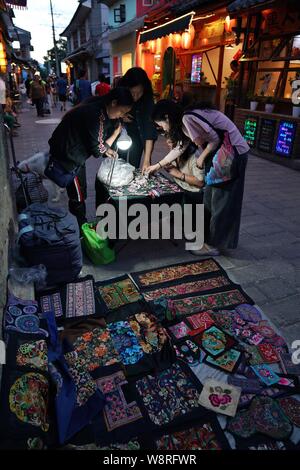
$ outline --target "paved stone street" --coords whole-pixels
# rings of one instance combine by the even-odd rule
[[[300,172],[251,156],[249,162],[247,171],[242,222],[239,248],[217,258],[234,282],[239,283],[282,333],[290,345],[293,340],[300,339],[300,176]],[[84,268],[85,273],[92,273],[97,280],[106,279],[127,272],[151,268],[182,261],[197,259],[185,251],[183,243],[179,243],[177,247],[167,241],[149,241],[133,241],[120,251],[116,262],[105,267],[94,267],[87,261]],[[19,136],[14,138],[18,160],[27,158],[36,152],[48,149],[48,140],[57,123],[50,123],[48,119],[58,120],[62,113],[57,109],[53,111],[52,115],[43,119],[37,118],[35,109],[26,104],[19,117],[22,127],[18,130]],[[94,181],[99,162],[91,157],[87,164],[89,192],[87,204],[89,217],[93,219],[95,212]],[[166,148],[163,140],[159,140],[155,148],[154,161],[162,156]]]

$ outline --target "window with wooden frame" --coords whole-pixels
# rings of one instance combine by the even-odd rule
[[[119,8],[114,9],[114,22],[117,23],[121,23],[126,21],[126,8],[125,4],[121,4],[119,7]]]
[[[256,77],[254,90],[254,94],[258,96],[272,96],[281,99],[290,99],[291,95],[291,83],[299,75],[300,69],[300,35],[290,35],[283,37],[271,37],[258,40],[250,46],[241,59],[242,62],[256,62]]]

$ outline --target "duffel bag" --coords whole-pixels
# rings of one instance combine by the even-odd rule
[[[29,205],[19,216],[19,232],[18,239],[21,254],[25,259],[29,266],[42,264],[46,267],[48,275],[46,281],[48,286],[52,286],[58,284],[71,282],[76,279],[82,268],[82,255],[79,230],[76,218],[65,209],[56,207],[51,207],[44,203],[37,203]]]

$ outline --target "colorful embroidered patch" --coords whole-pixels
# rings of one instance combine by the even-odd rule
[[[41,428],[44,432],[48,432],[49,426],[47,419],[48,395],[48,381],[43,375],[31,372],[23,375],[15,381],[10,390],[9,395],[9,403],[11,412],[15,414],[20,421]]]
[[[198,275],[206,273],[219,271],[220,269],[219,265],[212,259],[200,261],[190,263],[168,266],[163,268],[150,271],[143,273],[136,273],[131,276],[136,280],[136,281],[139,286],[143,287],[167,282],[181,279],[185,277],[190,276]]]
[[[295,426],[300,427],[300,401],[292,397],[284,397],[286,398],[281,398],[277,400],[279,404],[283,410],[286,415]]]
[[[32,301],[32,305],[28,304],[28,302],[23,302],[22,300],[16,299],[19,303],[12,305],[7,305],[4,316],[4,327],[5,331],[12,331],[20,333],[33,334],[38,334],[47,337],[49,333],[45,330],[40,328],[40,321],[38,315],[38,310],[36,302]]]
[[[286,417],[278,403],[274,400],[272,398],[259,396],[260,397],[254,397],[248,410],[239,411],[235,417],[229,421],[227,428],[228,431],[240,437],[246,438],[257,432],[266,435],[275,439],[286,439],[291,433],[293,428],[287,417]]]
[[[257,365],[251,366],[252,369],[259,378],[262,381],[268,386],[277,383],[280,379],[280,378],[269,366],[265,364],[260,364],[262,365]]]
[[[184,340],[179,343],[175,344],[174,347],[176,354],[177,358],[181,360],[190,366],[194,366],[200,363],[202,363],[205,356],[205,354],[193,341],[186,339],[188,340]]]
[[[136,302],[142,298],[140,294],[135,285],[130,278],[126,278],[118,281],[103,285],[97,285],[100,294],[108,309],[112,310],[127,304]]]
[[[175,297],[179,295],[186,295],[198,292],[211,290],[223,287],[230,285],[230,282],[228,278],[224,276],[219,276],[211,278],[193,281],[177,284],[173,286],[163,287],[157,289],[144,292],[143,296],[146,301],[154,301],[152,300],[168,297]]]
[[[84,406],[97,390],[97,387],[95,382],[90,375],[82,365],[80,360],[78,358],[76,351],[71,351],[64,356],[68,364],[69,372],[75,383],[76,387],[76,403],[78,407]]]
[[[299,381],[298,376],[290,374],[277,374],[280,378],[278,382],[276,384],[277,387],[292,391],[295,393],[299,392]]]
[[[151,421],[159,426],[169,423],[179,416],[184,415],[199,407],[199,393],[190,377],[180,367],[176,362],[171,368],[165,370],[154,376],[149,375],[137,381],[136,386],[138,392],[142,399]]]
[[[110,332],[115,349],[117,350],[121,358],[122,363],[125,365],[131,365],[136,363],[143,357],[144,353],[128,321],[121,321],[114,323],[110,323],[107,325]]]
[[[227,383],[217,381],[213,379],[209,379],[205,381],[200,397],[199,403],[206,408],[214,411],[218,413],[224,414],[228,416],[234,416],[236,412],[239,400],[241,393],[241,389],[227,384]]]
[[[276,333],[272,327],[270,325],[268,321],[264,320],[263,321],[259,321],[257,325],[252,325],[251,328],[255,331],[262,335],[265,338],[273,338],[276,334]]]
[[[86,280],[67,284],[66,301],[66,318],[70,318],[86,316],[93,315],[95,314],[95,304],[94,287],[94,283],[92,279],[88,279]]]
[[[21,344],[18,349],[16,358],[16,362],[17,366],[25,366],[45,371],[48,369],[48,364],[47,345],[44,340],[39,340]]]
[[[73,347],[83,368],[89,371],[92,371],[99,367],[111,365],[122,361],[114,346],[109,330],[105,328],[96,328],[80,336],[73,342]]]
[[[243,304],[236,307],[235,310],[246,322],[257,323],[262,319],[262,316],[258,309],[252,305],[248,304]]]
[[[200,345],[202,349],[210,355],[216,357],[221,355],[227,350],[231,348],[235,345],[234,339],[228,335],[216,326],[212,326],[204,331],[199,335],[193,337],[193,341]]]
[[[184,321],[183,321],[168,327],[168,329],[171,333],[176,339],[180,339],[188,335],[191,330]]]
[[[145,354],[153,354],[162,350],[163,346],[167,343],[168,339],[165,329],[161,325],[152,314],[143,312],[141,312],[129,317],[129,322],[130,326],[135,334],[140,345]]]
[[[259,350],[257,346],[255,346],[245,345],[244,348],[246,353],[246,357],[249,364],[253,365],[264,364],[264,359],[261,355]]]
[[[201,313],[195,314],[191,316],[188,316],[186,319],[193,329],[197,329],[197,334],[199,331],[199,333],[207,329],[214,324],[214,321],[211,315],[211,312],[203,312]]]
[[[63,310],[60,293],[56,292],[56,293],[48,295],[44,295],[40,297],[39,301],[40,303],[41,309],[43,313],[54,312],[56,318],[57,317],[58,318],[63,316]]]
[[[254,398],[250,406],[249,411],[255,424],[256,431],[267,435],[276,439],[286,439],[291,433],[293,428],[289,420],[286,416],[277,402],[271,398],[258,396]]]
[[[230,349],[220,356],[216,357],[207,356],[204,361],[209,365],[222,370],[226,372],[233,373],[234,371],[237,367],[239,360],[241,356],[241,352],[234,349]]]
[[[279,362],[279,358],[277,353],[275,349],[272,345],[267,343],[263,343],[258,345],[258,349],[261,356],[262,356],[266,363],[275,363]]]
[[[104,417],[108,432],[120,427],[136,421],[142,418],[141,412],[136,402],[135,401],[128,403],[127,402],[122,389],[127,383],[123,371],[119,371],[109,376],[100,378],[96,380],[97,386],[106,398],[106,404],[104,408]]]
[[[235,289],[233,290],[203,295],[197,295],[180,299],[169,299],[165,315],[167,320],[175,319],[177,317],[191,315],[203,311],[216,308],[217,309],[235,305],[245,301],[244,295],[239,290]]]
[[[201,425],[192,427],[184,430],[175,432],[161,436],[156,442],[157,450],[221,450],[223,447],[211,424],[208,422]]]

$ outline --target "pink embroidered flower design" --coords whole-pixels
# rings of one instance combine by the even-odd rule
[[[222,405],[228,405],[230,402],[231,404],[232,398],[227,394],[222,395],[214,394],[214,393],[210,395],[208,397],[210,401],[213,406],[218,407]]]

